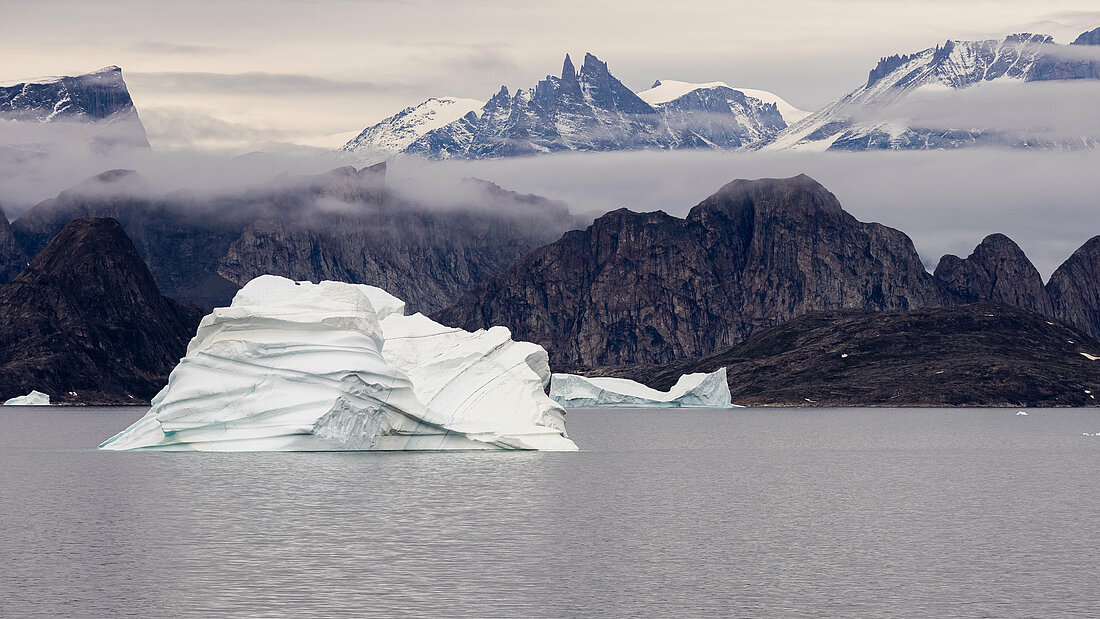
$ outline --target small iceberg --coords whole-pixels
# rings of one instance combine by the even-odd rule
[[[33,389],[28,395],[14,397],[5,401],[3,405],[14,406],[45,406],[50,404],[50,399],[49,395]]]
[[[647,407],[670,408],[725,408],[738,407],[731,404],[731,395],[727,381],[725,367],[711,373],[684,374],[668,392],[660,391],[629,379],[602,377],[586,377],[570,374],[554,373],[551,380],[550,397],[564,407],[591,408],[612,408],[616,407],[637,408]]]
[[[1028,414],[1026,411],[1020,410],[1016,413],[1016,416],[1028,416]]]
[[[153,400],[149,413],[99,447],[106,450],[290,451],[411,450],[577,450],[565,433],[564,409],[544,394],[550,375],[546,350],[535,344],[513,341],[504,326],[471,332],[442,326],[421,315],[404,316],[404,303],[380,288],[327,281],[316,284],[267,275],[254,279],[239,291],[228,308],[217,308],[202,320],[185,356],[171,374],[167,385]]]

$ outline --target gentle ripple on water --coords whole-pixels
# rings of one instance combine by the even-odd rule
[[[0,411],[0,616],[545,616],[1055,616],[1095,614],[1095,578],[1100,571],[1100,504],[1095,481],[1100,465],[1100,439],[1080,436],[1100,429],[1100,411],[1038,410],[1018,419],[1012,410],[749,409],[730,411],[571,411],[567,421],[580,453],[270,454],[98,453],[91,447],[138,417],[139,409],[12,408]]]

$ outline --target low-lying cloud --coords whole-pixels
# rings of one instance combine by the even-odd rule
[[[1100,230],[1100,151],[1016,151],[978,148],[950,151],[846,153],[751,153],[700,151],[571,154],[483,161],[428,162],[407,157],[390,161],[386,185],[429,206],[447,206],[471,199],[461,180],[470,176],[498,183],[502,188],[565,202],[575,214],[596,214],[623,207],[639,210],[663,210],[679,217],[730,180],[741,178],[786,177],[806,172],[833,192],[848,211],[862,221],[876,221],[908,233],[930,270],[946,252],[966,257],[986,235],[1001,231],[1017,241],[1045,278],[1078,247]],[[217,192],[264,183],[282,173],[315,174],[347,164],[334,156],[258,154],[232,158],[207,152],[121,149],[99,157],[75,140],[62,150],[36,150],[33,144],[0,150],[0,204],[11,218],[38,202],[103,171],[117,168],[136,169],[157,195],[180,189]]]
[[[965,256],[988,234],[1001,231],[1017,241],[1045,278],[1086,240],[1100,233],[1100,152],[1092,150],[1073,152],[1017,151],[978,148],[955,151],[839,153],[637,152],[554,155],[530,158],[428,164],[414,159],[399,160],[390,165],[390,182],[416,183],[428,187],[450,183],[469,176],[488,179],[512,190],[541,195],[568,203],[575,213],[604,212],[624,206],[636,210],[663,210],[679,217],[723,185],[737,178],[789,177],[806,172],[833,192],[849,212],[863,221],[875,221],[902,230],[912,238],[926,266],[932,270],[945,252]]]

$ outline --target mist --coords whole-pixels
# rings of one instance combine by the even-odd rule
[[[727,182],[740,178],[788,177],[806,172],[835,194],[846,210],[862,221],[875,221],[903,231],[911,237],[927,268],[933,269],[944,253],[967,256],[987,234],[1005,233],[1021,246],[1045,279],[1079,246],[1100,231],[1100,152],[1088,150],[1074,152],[1020,151],[977,148],[954,151],[840,153],[643,152],[551,155],[541,157],[485,161],[429,163],[410,159],[395,160],[390,167],[387,182],[420,187],[423,193],[470,176],[494,181],[504,188],[564,201],[575,214],[600,213],[623,207],[638,211],[661,210],[680,217]]]
[[[390,160],[386,186],[397,195],[429,207],[476,204],[485,190],[461,181],[471,177],[493,182],[508,190],[564,202],[575,215],[593,216],[622,207],[640,211],[662,210],[679,217],[726,183],[739,178],[789,177],[806,172],[836,195],[845,209],[862,221],[876,221],[909,234],[930,271],[946,252],[966,257],[986,235],[999,231],[1016,240],[1046,279],[1079,245],[1100,232],[1100,151],[1019,151],[973,148],[954,151],[840,153],[668,151],[568,154],[494,160],[430,162],[410,157]],[[133,169],[140,173],[151,193],[159,195],[182,189],[199,193],[235,191],[266,183],[281,174],[301,175],[318,174],[350,163],[331,152],[254,153],[233,158],[222,153],[180,150],[167,152],[122,148],[105,155],[91,151],[81,134],[69,140],[55,139],[48,149],[36,149],[33,144],[0,150],[0,205],[11,220],[33,205],[108,169]],[[1054,93],[1065,84],[1035,92]],[[1082,112],[1073,117],[1076,121],[1089,115]]]

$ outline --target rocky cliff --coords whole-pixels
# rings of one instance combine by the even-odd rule
[[[35,389],[47,393],[54,403],[146,403],[164,384],[169,373],[182,356],[202,314],[197,307],[177,303],[161,295],[152,277],[119,223],[111,219],[80,219],[65,226],[15,279],[0,288],[0,401]]]
[[[95,125],[93,129],[84,132],[94,145],[109,147],[121,144],[129,146],[149,147],[146,135],[119,67],[110,66],[85,75],[45,78],[0,86],[0,118],[17,122],[37,124],[66,122],[74,124]]]
[[[27,261],[25,255],[13,236],[9,222],[1,207],[0,209],[0,282],[5,282],[17,275],[25,268]]]
[[[950,301],[961,304],[983,301],[994,301],[1029,309],[1050,316],[1054,315],[1050,298],[1045,288],[1040,274],[1016,243],[1003,234],[991,234],[984,239],[965,260],[950,254],[943,256],[935,270],[934,277],[948,295]]]
[[[28,255],[34,255],[66,222],[79,217],[113,217],[120,221],[166,294],[209,308],[227,304],[236,290],[253,277],[266,273],[316,281],[324,279],[379,285],[402,297],[416,310],[433,311],[452,303],[466,290],[504,270],[517,257],[556,238],[579,223],[565,205],[535,196],[518,194],[481,181],[466,181],[447,204],[420,204],[386,190],[384,164],[358,170],[346,166],[318,176],[284,176],[259,187],[215,195],[180,193],[158,196],[133,171],[107,172],[36,206],[12,223],[13,233]]]
[[[809,311],[842,308],[882,311],[941,305],[945,297],[921,263],[908,236],[879,224],[860,222],[843,210],[835,197],[817,182],[803,175],[794,178],[731,182],[679,219],[661,212],[635,213],[622,209],[599,218],[586,230],[567,233],[561,240],[531,253],[439,314],[441,322],[470,329],[507,325],[515,337],[545,345],[557,367],[592,367],[632,363],[658,363],[710,354],[735,344],[753,333]]]
[[[1047,290],[1051,298],[1054,316],[1067,323],[1074,325],[1094,337],[1100,338],[1100,235],[1092,238],[1073,253],[1052,275],[1047,284]]]
[[[953,307],[877,313],[843,311],[808,314],[756,334],[739,345],[705,359],[687,360],[662,367],[629,367],[600,370],[599,374],[633,378],[658,389],[667,389],[681,374],[726,368],[734,403],[746,405],[834,406],[1095,406],[1100,405],[1100,341],[1036,312],[998,303],[979,303]]]

